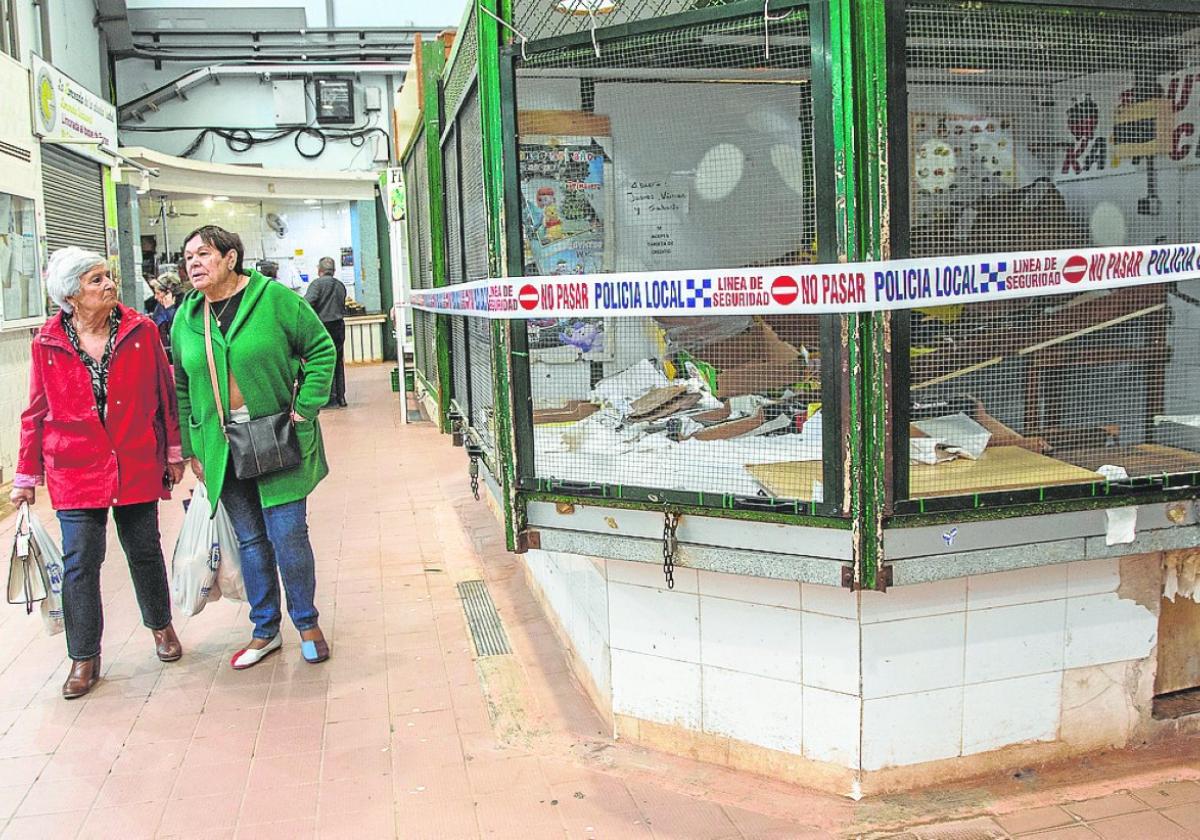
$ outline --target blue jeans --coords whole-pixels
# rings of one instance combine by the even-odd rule
[[[308,536],[305,499],[269,508],[262,508],[256,480],[238,480],[230,463],[220,497],[238,537],[242,572],[255,637],[269,640],[278,634],[281,622],[279,580],[282,576],[289,614],[297,630],[304,631],[318,626],[318,612],[315,606],[315,560]]]
[[[86,660],[100,655],[103,619],[100,585],[100,570],[105,558],[108,508],[59,510],[57,514],[62,529],[64,577],[62,591],[63,608],[68,654],[72,660]],[[112,511],[119,540],[126,555],[137,599],[145,626],[153,630],[163,629],[171,623],[170,597],[159,531],[157,501],[113,507]]]

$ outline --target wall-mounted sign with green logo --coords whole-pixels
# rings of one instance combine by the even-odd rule
[[[384,195],[387,202],[390,219],[394,222],[404,221],[406,210],[406,192],[404,180],[403,168],[388,168],[385,174]]]
[[[32,104],[34,132],[46,142],[58,142],[71,146],[76,153],[107,164],[112,162],[110,156],[101,152],[100,147],[116,149],[118,144],[116,107],[104,99],[68,77],[35,55],[31,55]],[[79,141],[95,141],[95,144]]]

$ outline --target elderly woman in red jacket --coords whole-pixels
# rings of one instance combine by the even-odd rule
[[[144,624],[152,631],[159,660],[177,661],[183,653],[171,623],[170,598],[158,525],[157,500],[166,499],[183,474],[178,417],[168,363],[154,323],[147,317],[120,304],[104,257],[72,246],[55,252],[49,261],[48,294],[63,310],[49,319],[33,340],[29,406],[22,414],[19,456],[11,497],[14,504],[35,502],[35,486],[44,482],[62,527],[64,574],[62,595],[67,647],[72,666],[62,692],[67,699],[85,695],[99,679],[103,621],[100,588],[100,568],[105,556],[106,524],[110,507],[127,559]]]

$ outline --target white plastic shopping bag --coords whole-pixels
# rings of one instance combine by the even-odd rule
[[[213,540],[219,553],[218,573],[218,582],[221,595],[228,599],[245,602],[246,596],[242,575],[238,540],[230,519],[222,503],[218,502],[216,513],[212,521],[212,525],[214,536]]]
[[[30,511],[29,520],[32,541],[38,553],[47,584],[47,597],[42,600],[40,608],[44,627],[48,635],[56,635],[65,631],[62,602],[62,592],[64,576],[64,569],[61,549],[46,530],[38,517]]]
[[[207,493],[203,482],[197,484],[190,501],[172,558],[172,597],[175,605],[185,616],[192,616],[201,612],[210,600],[217,600],[220,596],[217,580],[220,552],[210,517]]]

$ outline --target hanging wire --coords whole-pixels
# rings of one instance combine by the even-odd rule
[[[769,6],[770,0],[764,0],[763,19],[764,17],[764,56],[765,60],[770,60],[770,23],[774,21],[781,21],[787,18],[789,13],[785,12],[777,16],[772,16],[769,11]]]
[[[479,10],[486,14],[502,26],[506,28],[519,38],[522,58],[523,61],[528,61],[527,48],[527,44],[528,40],[525,35],[509,23],[485,7],[480,4]]]
[[[591,39],[596,58],[598,59],[602,56],[597,39],[597,25],[595,15],[595,8],[596,4],[595,0],[585,0],[587,7],[590,23],[590,31]]]

